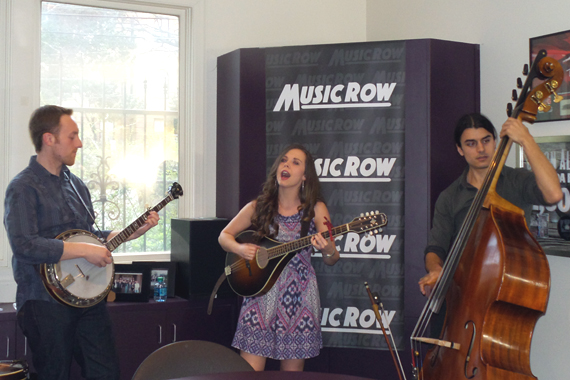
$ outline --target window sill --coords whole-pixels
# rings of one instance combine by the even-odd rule
[[[114,264],[129,264],[135,261],[141,261],[164,262],[170,262],[171,258],[170,252],[140,252],[136,253],[113,253]]]

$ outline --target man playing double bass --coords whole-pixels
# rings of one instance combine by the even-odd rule
[[[428,273],[419,280],[420,291],[425,295],[435,286],[450,248],[461,227],[478,190],[483,183],[496,148],[496,132],[491,122],[483,115],[475,113],[461,117],[456,126],[454,134],[457,150],[466,160],[468,165],[460,177],[441,193],[435,204],[433,222],[425,252],[425,266]],[[518,119],[510,118],[503,124],[500,134],[500,138],[507,136],[522,147],[533,172],[523,168],[515,169],[505,166],[501,172],[496,187],[497,194],[523,210],[528,224],[533,205],[551,205],[560,201],[563,195],[556,171],[534,140],[526,126]]]

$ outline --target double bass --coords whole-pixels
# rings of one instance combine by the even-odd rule
[[[411,336],[413,376],[418,380],[527,380],[536,379],[530,368],[530,348],[533,331],[537,321],[546,311],[550,288],[550,272],[546,255],[528,229],[523,210],[500,197],[495,190],[498,179],[513,141],[506,136],[501,139],[494,155],[483,184],[478,191],[444,264],[439,279],[428,299]],[[536,119],[537,111],[548,111],[547,99],[553,94],[555,103],[562,99],[555,92],[562,82],[564,73],[560,63],[541,50],[535,59],[529,72],[519,97],[513,91],[513,100],[518,100],[514,108],[508,107],[508,115],[532,124]],[[433,315],[439,312],[445,299],[446,311],[442,332],[438,338],[427,337],[426,332]],[[431,345],[423,358],[422,349],[426,343]]]

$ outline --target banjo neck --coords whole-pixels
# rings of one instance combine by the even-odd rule
[[[123,243],[128,240],[131,235],[135,233],[140,227],[144,225],[151,211],[155,211],[158,212],[164,208],[168,203],[172,201],[176,197],[170,192],[163,200],[153,207],[147,209],[147,211],[107,242],[104,244],[109,251],[112,252]]]

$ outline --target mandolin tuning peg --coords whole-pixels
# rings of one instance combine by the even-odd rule
[[[517,88],[521,89],[523,88],[523,84],[521,78],[517,78]]]
[[[528,64],[525,64],[523,67],[523,72],[522,70],[523,75],[527,76],[528,75],[529,69]]]
[[[514,88],[512,92],[512,97],[510,98],[514,101],[517,101],[518,99],[518,94],[516,90]]]
[[[512,116],[512,112],[513,108],[511,103],[508,103],[507,106],[506,112],[508,117],[511,117]]]

